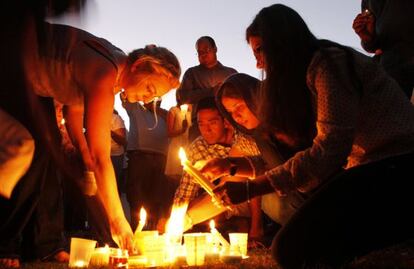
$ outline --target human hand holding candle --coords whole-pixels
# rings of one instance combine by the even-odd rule
[[[184,170],[190,175],[191,175],[195,182],[199,184],[211,197],[217,201],[220,201],[216,196],[213,191],[214,187],[215,187],[213,183],[211,182],[201,173],[193,166],[187,158],[184,149],[180,146],[179,152],[179,156]]]

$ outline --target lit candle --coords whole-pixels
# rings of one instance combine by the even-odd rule
[[[146,221],[146,217],[147,215],[145,209],[142,207],[141,206],[140,213],[140,218],[139,223],[135,231],[134,235],[138,235],[136,234],[142,231],[144,226],[145,226]]]
[[[188,109],[188,105],[186,104],[184,104],[180,106],[181,113],[183,120],[187,117],[186,116]]]
[[[214,187],[213,183],[212,183],[193,166],[187,158],[184,149],[180,146],[179,153],[179,157],[181,161],[181,163],[185,171],[190,175],[191,175],[194,180],[212,197],[218,201],[219,201],[213,191]]]
[[[213,236],[214,237],[218,240],[223,247],[227,249],[228,248],[230,248],[230,244],[229,243],[221,234],[215,227],[215,223],[214,220],[211,220],[210,223],[210,231]]]
[[[87,267],[87,263],[84,261],[75,261],[74,264],[75,269],[77,267],[81,268],[86,267]]]
[[[90,264],[94,266],[104,266],[108,265],[109,261],[110,250],[107,244],[105,247],[97,248],[96,247],[91,257]]]
[[[112,268],[120,268],[127,269],[128,267],[128,250],[116,249],[111,249],[111,253],[109,259],[109,266]]]

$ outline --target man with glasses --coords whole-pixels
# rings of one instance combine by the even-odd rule
[[[192,122],[196,123],[196,116],[195,112],[198,101],[206,97],[213,96],[225,79],[232,74],[237,73],[235,69],[222,65],[217,59],[217,48],[214,39],[209,36],[201,36],[196,43],[196,47],[198,58],[200,64],[196,66],[189,68],[184,74],[181,85],[177,91],[177,98],[184,104],[190,104],[193,106],[192,113]],[[189,141],[191,142],[200,135],[197,124],[193,124],[189,130]]]

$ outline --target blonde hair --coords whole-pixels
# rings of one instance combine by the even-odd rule
[[[172,52],[167,49],[163,47],[159,47],[155,45],[148,45],[144,48],[135,50],[128,54],[127,63],[127,69],[130,75],[134,76],[140,73],[156,73],[165,75],[170,81],[172,89],[179,86],[179,80],[181,73],[181,68],[179,62],[177,58]]]

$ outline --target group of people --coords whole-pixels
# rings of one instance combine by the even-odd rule
[[[64,104],[66,126],[82,167],[76,177],[85,171],[93,172],[97,185],[97,196],[105,211],[114,241],[122,248],[132,249],[132,230],[123,213],[110,156],[111,117],[115,94],[119,91],[128,103],[148,102],[177,87],[178,104],[192,104],[190,142],[186,152],[193,163],[203,160],[197,167],[211,181],[221,181],[214,191],[222,205],[205,196],[194,199],[199,187],[184,172],[174,198],[174,205],[189,204],[186,216],[192,226],[226,211],[227,206],[233,208],[228,215],[243,215],[246,210],[251,217],[249,232],[252,237],[261,237],[261,210],[282,226],[273,240],[272,254],[280,268],[301,268],[323,263],[336,267],[355,257],[414,237],[414,224],[410,215],[414,204],[410,181],[414,176],[411,166],[414,160],[414,107],[407,97],[412,93],[414,57],[411,40],[413,31],[409,26],[391,30],[401,18],[401,26],[408,16],[392,16],[395,12],[413,10],[411,1],[373,1],[363,1],[362,12],[354,21],[354,29],[360,36],[364,47],[379,56],[379,62],[349,47],[327,40],[317,39],[297,12],[281,3],[261,9],[246,30],[246,39],[263,74],[262,81],[222,65],[216,58],[217,48],[213,39],[205,36],[195,43],[201,65],[186,71],[180,86],[179,80],[181,71],[177,58],[168,49],[151,45],[134,51],[127,55],[107,41],[75,28],[39,22],[29,16],[20,26],[26,33],[20,37],[23,62],[15,63],[26,84],[12,90],[1,90],[0,109],[15,133],[12,140],[2,139],[2,148],[18,147],[4,159],[22,162],[19,172],[7,173],[7,165],[0,173],[10,178],[8,182],[18,182],[9,199],[1,198],[0,262],[11,266],[16,265],[22,232],[42,205],[42,196],[57,164],[63,170],[69,166],[58,153],[56,130],[49,125],[55,120],[48,109],[50,97]],[[57,245],[45,245],[40,258],[56,254]],[[184,120],[178,133],[182,133],[189,123]],[[72,175],[79,171],[71,168]]]

